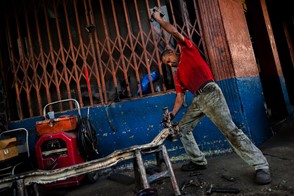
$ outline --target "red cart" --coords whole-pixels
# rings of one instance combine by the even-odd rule
[[[79,103],[74,99],[68,99],[64,100],[53,102],[46,105],[43,110],[43,113],[45,120],[36,123],[36,128],[37,132],[40,137],[35,146],[36,156],[38,164],[38,168],[44,170],[51,170],[65,167],[85,162],[85,158],[81,155],[78,147],[77,138],[77,128],[78,118],[81,118],[81,115]],[[74,115],[63,115],[56,118],[55,117],[54,111],[51,111],[46,114],[46,110],[48,106],[56,104],[62,102],[73,102],[78,110],[79,117]],[[84,176],[77,176],[65,180],[50,184],[46,184],[45,186],[50,188],[55,187],[61,187],[77,185],[83,180]]]

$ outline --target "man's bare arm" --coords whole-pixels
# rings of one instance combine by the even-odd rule
[[[164,29],[169,33],[175,38],[177,42],[183,42],[184,40],[184,36],[180,33],[178,31],[174,26],[167,22],[161,17],[160,12],[156,11],[152,14],[152,18],[153,17],[155,21],[159,23],[163,29]]]
[[[175,101],[173,110],[171,112],[174,116],[176,115],[182,106],[184,99],[184,95],[186,94],[182,93],[177,93],[176,95],[176,99]]]

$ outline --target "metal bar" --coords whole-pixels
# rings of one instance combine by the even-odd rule
[[[140,174],[138,167],[138,163],[136,159],[133,159],[133,167],[135,182],[135,189],[136,191],[140,191],[142,186],[142,184]]]
[[[42,66],[43,70],[43,74],[42,72],[43,77],[39,77],[43,79],[44,77],[44,81],[39,81],[46,84],[42,85],[45,87],[47,101],[50,102],[51,102],[51,95],[49,87],[47,75],[46,70],[45,64],[46,66],[44,55],[43,47],[43,43],[41,37],[40,29],[39,24],[39,17],[37,15],[37,11],[36,6],[37,5],[33,4],[34,15],[35,19],[36,28],[38,40],[38,42],[40,46],[39,54],[41,58],[40,66]]]
[[[25,186],[24,181],[23,179],[20,179],[16,181],[16,190],[17,188],[16,192],[17,194],[15,195],[20,196],[26,196],[26,190]]]
[[[118,42],[119,49],[120,53],[120,57],[122,64],[123,69],[122,69],[124,76],[125,81],[127,88],[128,95],[131,95],[130,87],[129,85],[129,81],[127,73],[128,71],[125,64],[122,44],[121,41],[121,36],[119,30],[117,19],[117,17],[114,4],[113,1],[114,0],[111,0],[112,10],[113,15],[114,19],[115,28]]]
[[[167,152],[166,147],[163,145],[161,145],[161,146],[163,157],[165,161],[167,168],[169,172],[173,188],[176,194],[177,195],[181,195],[181,193],[178,186],[175,176],[172,166],[171,162],[170,161],[169,156]]]
[[[136,59],[135,52],[135,48],[132,37],[133,37],[131,30],[128,13],[126,6],[125,0],[123,0],[123,6],[124,12],[126,23],[128,34],[128,38],[129,36],[130,43],[132,54],[132,58],[134,66],[133,67],[135,71],[136,78],[138,89],[138,91],[140,95],[141,98],[142,96],[142,91],[140,83],[140,78],[138,65]]]
[[[154,88],[151,76],[150,67],[151,65],[149,64],[148,55],[147,57],[146,43],[145,43],[142,29],[140,17],[138,7],[137,0],[134,0],[135,7],[135,11],[136,15],[139,28],[140,29],[139,32],[141,39],[143,51],[144,59],[146,64],[145,68],[146,66],[147,71],[149,78],[148,76],[151,92],[152,93],[154,93]]]
[[[10,62],[12,66],[13,77],[13,82],[12,87],[14,86],[15,91],[16,95],[16,98],[18,107],[18,114],[21,121],[23,118],[22,110],[22,106],[20,98],[19,86],[17,80],[18,77],[17,76],[15,60],[14,52],[13,49],[14,49],[13,47],[11,35],[10,27],[9,23],[10,24],[6,15],[5,14],[5,18],[7,33],[7,38],[9,50],[10,58]],[[12,113],[14,112],[10,110],[9,113]],[[11,114],[12,117],[13,114]]]
[[[142,182],[143,187],[144,189],[149,188],[150,188],[146,174],[146,170],[145,169],[144,164],[140,150],[136,150],[135,153],[136,159],[138,166],[139,171]]]
[[[43,114],[42,113],[42,106],[41,97],[39,92],[40,90],[40,86],[37,79],[37,66],[34,57],[35,56],[32,44],[32,41],[30,29],[28,17],[28,14],[25,2],[22,0],[22,4],[24,8],[24,12],[25,22],[27,33],[29,47],[30,53],[30,58],[32,62],[32,64],[31,66],[33,70],[34,76],[33,75],[35,86],[34,84],[37,98],[37,106],[39,110],[39,115]]]
[[[118,93],[117,90],[118,86],[117,79],[115,73],[116,73],[115,70],[112,58],[113,58],[112,55],[110,44],[110,39],[107,29],[108,29],[107,26],[107,22],[105,16],[102,0],[100,0],[100,6],[101,10],[100,10],[102,15],[102,19],[104,28],[104,30],[106,37],[107,50],[108,52],[110,65],[111,67],[112,74],[114,85],[116,92],[117,93]],[[106,100],[105,100],[106,102],[108,101]]]
[[[77,5],[77,0],[74,0],[73,2],[75,14],[76,23],[77,27],[79,42],[81,50],[81,54],[83,62],[83,65],[84,69],[81,69],[85,71],[85,79],[88,80],[90,79],[86,77],[86,76],[88,72],[88,67],[85,53],[84,48],[84,44],[83,40],[81,36],[81,30],[79,22],[79,17],[77,8],[76,3]],[[88,90],[90,102],[91,105],[93,105],[93,99],[91,91],[89,93],[89,89]],[[88,86],[88,88],[90,88],[91,89],[92,88]],[[88,83],[89,84],[87,80],[86,83]],[[81,106],[83,106],[82,103]],[[82,0],[84,1],[86,0]],[[86,12],[85,14],[87,14]],[[80,80],[79,81],[80,83]]]
[[[96,61],[95,71],[98,76],[98,72],[100,76],[100,77],[97,81],[99,89],[99,93],[102,105],[106,100],[107,103],[107,93],[106,88],[105,81],[103,77],[102,61],[100,57],[101,57],[101,52],[99,46],[99,41],[98,36],[96,31],[92,34],[94,35],[95,47],[97,52],[98,62]],[[90,18],[92,24],[95,24],[95,19],[93,15],[92,1],[90,0],[88,0],[89,6],[89,10],[90,10],[89,14]],[[93,45],[93,51],[94,49],[94,43]],[[99,73],[98,71],[98,65],[99,67]],[[100,79],[101,81],[101,85],[99,85],[100,83]]]
[[[53,47],[51,34],[49,22],[48,15],[47,7],[46,6],[44,0],[42,0],[43,5],[43,9],[45,18],[45,23],[47,32],[47,36],[49,45],[49,51],[51,60],[51,64],[53,68],[53,75],[51,79],[51,80],[55,85],[55,87],[57,95],[57,99],[60,100],[61,100],[61,94],[59,86],[58,77],[57,71],[55,58],[54,53],[54,47]],[[61,104],[58,106],[62,109],[63,108]]]
[[[150,184],[155,181],[161,178],[168,177],[169,177],[169,172],[168,170],[164,170],[166,171],[159,172],[152,175],[148,177],[148,183]]]
[[[77,87],[77,92],[79,100],[78,100],[81,106],[83,106],[81,91],[79,80],[79,74],[77,69],[77,65],[75,53],[73,43],[71,31],[70,24],[68,16],[68,13],[66,8],[66,4],[65,0],[62,0],[65,15],[67,31],[69,40],[70,47],[71,59],[73,63],[74,75],[75,78],[74,79],[76,83]]]
[[[70,102],[74,103],[75,107],[75,109],[77,109],[79,117],[79,118],[83,117],[81,115],[80,106],[78,101],[74,99],[63,99],[65,100],[60,100],[46,104],[43,109],[43,116],[46,120],[46,113],[47,107],[55,104],[59,104],[59,105],[65,102]]]
[[[102,92],[101,84],[100,79],[100,73],[98,72],[97,57],[95,54],[95,50],[93,40],[92,34],[90,34],[89,37],[89,44],[90,44],[93,57],[93,62],[94,60],[92,67],[94,67],[94,71],[96,80],[98,87],[99,96],[100,100],[101,103],[103,99]],[[93,10],[91,8],[91,0],[89,0],[89,8],[88,8],[86,0],[82,1],[84,2],[85,12],[85,16],[87,24],[94,24],[94,22],[91,17],[92,17],[92,14]]]
[[[68,70],[66,66],[66,60],[64,52],[64,47],[61,35],[61,32],[60,25],[58,17],[56,17],[55,16],[56,27],[59,43],[59,48],[61,56],[61,60],[63,67],[64,79],[66,87],[67,93],[68,98],[72,98],[71,93],[70,85],[69,84],[70,82],[67,70]],[[53,1],[53,5],[54,13],[56,16],[58,15],[57,10],[57,8],[56,1]],[[70,104],[70,109],[72,109],[72,104]],[[47,102],[52,102],[51,100]],[[35,17],[37,17],[36,15]]]
[[[25,63],[24,51],[23,50],[24,48],[21,34],[20,29],[19,21],[18,18],[16,10],[16,8],[14,8],[14,13],[16,22],[16,26],[18,38],[19,43],[18,47],[20,55],[20,65],[17,66],[19,66],[23,65],[24,67],[22,68],[26,68]],[[24,74],[24,78],[23,78],[25,85],[24,89],[26,94],[28,107],[29,112],[29,116],[32,117],[33,115],[32,105],[30,101],[31,100],[29,86],[30,86],[28,80],[28,76],[26,70],[23,70]],[[21,107],[20,109],[22,114],[20,115],[23,116],[23,112]],[[18,81],[18,78],[17,79]]]

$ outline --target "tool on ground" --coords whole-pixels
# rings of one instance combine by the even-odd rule
[[[164,13],[157,7],[155,5],[155,7],[151,9],[151,15],[150,22],[154,22],[155,21],[153,17],[153,13],[155,12],[159,12],[161,17],[164,17]]]
[[[203,174],[198,171],[194,172],[193,172],[189,174],[190,177],[202,175]]]
[[[138,196],[157,196],[158,194],[156,189],[154,188],[149,188],[141,190],[135,195]]]
[[[226,180],[232,182],[236,181],[237,180],[233,177],[225,175],[222,175],[221,177]]]
[[[191,179],[183,183],[183,185],[182,185],[180,190],[182,191],[186,188],[192,186],[198,186],[193,182],[195,181]]]
[[[218,187],[213,187],[212,183],[208,189],[207,189],[206,193],[207,195],[211,195],[213,193],[226,193],[237,194],[241,191],[240,190],[236,188],[232,188]]]

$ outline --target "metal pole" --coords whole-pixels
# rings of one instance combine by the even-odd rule
[[[144,189],[149,188],[150,188],[150,186],[148,182],[147,175],[146,177],[146,172],[143,161],[142,156],[140,150],[136,150],[135,153],[136,159],[138,166],[139,171],[143,186]]]
[[[169,157],[165,146],[163,145],[162,144],[161,149],[162,149],[163,157],[165,161],[168,171],[169,171],[172,184],[174,190],[176,195],[178,196],[182,194],[181,193],[178,186],[174,173]]]

